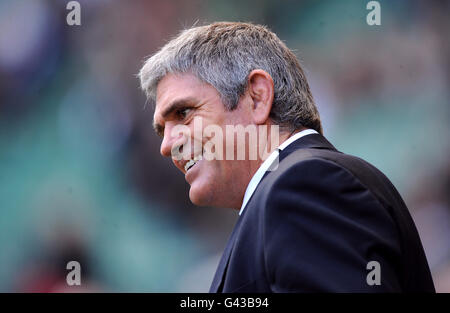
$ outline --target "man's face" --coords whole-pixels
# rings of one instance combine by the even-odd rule
[[[213,124],[222,128],[225,142],[225,125],[248,125],[252,122],[246,106],[239,103],[237,108],[231,112],[226,109],[216,89],[210,85],[201,81],[195,76],[191,74],[168,74],[158,83],[154,121],[155,129],[163,139],[160,152],[163,156],[172,157],[173,164],[185,175],[185,179],[191,186],[189,194],[191,201],[195,204],[203,206],[229,207],[239,209],[241,204],[246,187],[252,174],[246,160],[226,160],[225,156],[222,160],[215,159],[211,160],[202,159],[189,168],[189,159],[197,159],[202,150],[189,152],[190,158],[176,159],[172,153],[173,149],[186,141],[188,135],[191,139],[191,143],[200,141],[202,146],[210,139],[207,135],[194,138],[194,120],[197,124],[196,128],[198,132],[198,121],[201,120],[201,129]],[[179,127],[184,124],[190,130],[189,134],[185,135],[173,131],[175,127]],[[224,142],[224,155],[227,148]]]

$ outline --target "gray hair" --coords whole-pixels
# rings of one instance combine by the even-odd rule
[[[246,90],[248,85],[248,74],[255,69],[262,69],[271,75],[274,83],[274,98],[270,115],[271,120],[282,127],[292,131],[304,127],[312,128],[322,134],[322,128],[320,118],[304,73],[298,60],[292,51],[272,32],[264,26],[247,23],[229,22],[218,22],[209,25],[194,27],[183,31],[176,37],[170,41],[154,55],[147,59],[139,74],[141,86],[149,99],[155,101],[157,84],[167,73],[193,73],[201,80],[213,86],[219,93],[227,109],[232,110],[236,108],[240,98]]]

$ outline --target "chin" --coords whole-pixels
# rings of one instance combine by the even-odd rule
[[[204,186],[196,186],[196,184],[193,184],[190,189],[189,193],[189,197],[192,203],[198,206],[215,206],[213,203],[213,195],[212,191],[208,188]]]
[[[227,208],[240,209],[240,204],[237,206],[232,203],[227,203],[230,201],[221,201],[217,197],[217,193],[215,193],[209,184],[206,186],[194,186],[196,185],[191,186],[189,193],[189,197],[192,203],[198,206],[206,207],[223,208]]]

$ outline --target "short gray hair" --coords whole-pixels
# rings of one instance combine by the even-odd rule
[[[183,31],[176,37],[170,41],[154,55],[147,59],[139,74],[141,86],[149,99],[155,101],[157,84],[167,73],[193,73],[201,80],[213,86],[219,93],[227,109],[232,110],[236,108],[240,98],[244,93],[248,85],[248,74],[255,69],[262,69],[271,75],[274,83],[274,98],[270,115],[271,120],[282,127],[292,131],[304,127],[312,128],[322,134],[321,121],[302,67],[293,52],[272,32],[264,26],[249,23],[227,22],[218,22],[209,25],[194,27]]]

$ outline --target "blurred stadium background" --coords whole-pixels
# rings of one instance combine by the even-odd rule
[[[147,105],[136,76],[145,58],[182,29],[193,25],[223,20],[248,21],[267,25],[295,51],[304,66],[323,120],[325,134],[340,150],[363,157],[384,171],[397,187],[407,203],[419,230],[438,291],[450,293],[450,105],[450,57],[449,32],[450,1],[381,1],[381,26],[367,26],[367,1],[120,1],[81,0],[81,26],[67,26],[66,0],[0,0],[0,292],[53,291],[81,291],[158,292],[207,291],[218,261],[238,213],[225,209],[198,208],[189,203],[187,186],[183,176],[159,155],[159,140],[151,130],[152,108]],[[66,286],[66,263],[71,260],[80,261],[82,271],[82,286],[76,290]]]

